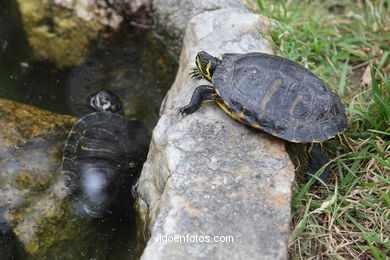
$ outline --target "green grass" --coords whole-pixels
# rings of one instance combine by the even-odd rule
[[[269,40],[277,55],[284,56],[301,64],[315,73],[341,97],[346,105],[349,124],[346,134],[355,152],[347,152],[334,141],[327,142],[326,147],[331,158],[332,178],[326,186],[312,186],[312,182],[308,183],[296,183],[292,203],[291,235],[289,241],[289,253],[291,259],[386,259],[390,254],[390,92],[390,0],[355,0],[333,1],[329,0],[305,1],[296,0],[282,1],[259,0],[254,4],[256,11],[276,21],[270,26],[268,34]]]

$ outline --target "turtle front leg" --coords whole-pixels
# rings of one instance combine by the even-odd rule
[[[189,104],[179,109],[180,114],[190,114],[196,111],[201,105],[203,101],[211,100],[215,100],[217,98],[217,94],[213,86],[205,85],[201,85],[196,88],[191,98],[191,100]]]
[[[308,180],[324,165],[328,162],[328,160],[327,156],[323,153],[321,144],[314,143],[312,144],[308,144],[307,150],[309,155],[307,180]],[[330,166],[327,166],[319,176],[319,179],[326,183],[328,180],[330,172]],[[317,181],[316,180],[315,184],[319,184],[321,182]]]

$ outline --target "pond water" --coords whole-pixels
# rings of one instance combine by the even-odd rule
[[[159,115],[159,107],[176,74],[177,64],[175,59],[167,50],[162,41],[149,29],[136,28],[126,24],[108,38],[94,41],[90,48],[89,54],[83,63],[73,67],[58,68],[55,64],[49,61],[34,61],[21,21],[16,1],[6,1],[0,0],[0,97],[45,109],[56,113],[72,115],[76,117],[81,117],[91,111],[86,103],[87,97],[101,89],[106,89],[119,96],[124,104],[124,112],[128,118],[141,120],[145,124],[150,133],[157,122]],[[142,247],[142,241],[136,241],[136,221],[133,212],[129,211],[128,205],[118,216],[105,219],[93,219],[85,226],[79,227],[90,233],[94,238],[95,243],[91,244],[85,251],[80,253],[80,259],[115,259],[136,259]],[[9,229],[2,230],[0,225],[0,259],[22,259],[26,257],[19,242],[15,240]],[[65,241],[55,252],[55,256],[46,256],[50,259],[69,259],[66,252],[77,252],[77,246],[70,241]]]
[[[177,63],[174,57],[170,54],[162,41],[149,29],[145,29],[124,25],[105,40],[96,40],[90,47],[90,53],[83,63],[78,66],[60,69],[49,61],[35,61],[31,56],[31,51],[24,33],[15,1],[8,1],[0,5],[0,97],[9,99],[43,108],[54,112],[72,115],[79,117],[91,112],[86,102],[87,97],[101,89],[106,89],[121,97],[126,115],[131,118],[135,118],[144,122],[151,131],[158,120],[159,106],[167,91],[174,79],[177,68]]]

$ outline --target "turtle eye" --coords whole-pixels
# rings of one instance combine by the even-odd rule
[[[198,66],[203,66],[207,64],[209,61],[208,59],[203,57],[199,55],[198,55],[196,59],[196,63],[200,65]]]

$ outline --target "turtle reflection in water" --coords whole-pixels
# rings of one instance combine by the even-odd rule
[[[63,152],[62,171],[66,185],[77,209],[93,217],[102,217],[107,212],[121,190],[125,188],[129,191],[131,183],[137,177],[141,165],[145,161],[148,149],[149,139],[146,128],[140,121],[126,119],[123,115],[120,100],[112,94],[103,90],[89,98],[89,103],[97,112],[86,115],[75,124],[70,132]]]
[[[337,136],[341,143],[349,146],[343,134],[347,124],[344,107],[339,96],[331,91],[318,77],[302,66],[290,60],[278,56],[261,53],[254,53],[240,54],[228,53],[223,55],[221,60],[201,50],[196,57],[196,67],[192,73],[192,77],[199,79],[204,78],[214,85],[202,85],[196,88],[189,104],[180,109],[181,114],[189,114],[195,112],[204,100],[214,100],[228,115],[242,123],[261,130],[290,142],[299,143],[310,143],[307,147],[309,158],[308,173],[313,176],[328,160],[321,150],[321,143],[330,138]],[[320,176],[323,181],[327,180],[330,170],[327,166]]]

